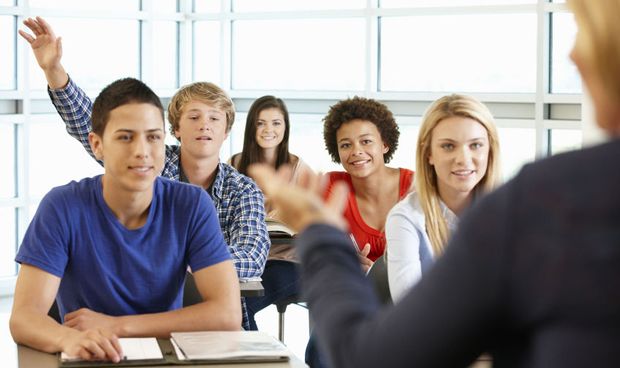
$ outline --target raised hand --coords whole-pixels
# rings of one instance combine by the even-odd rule
[[[348,189],[345,183],[337,183],[334,187],[331,195],[326,202],[321,201],[321,187],[319,177],[308,178],[298,185],[290,184],[286,179],[290,174],[290,168],[283,168],[276,171],[268,165],[256,164],[249,167],[248,171],[263,191],[266,197],[269,197],[273,204],[278,210],[280,219],[295,230],[300,231],[312,223],[326,223],[337,227],[345,231],[347,227],[346,221],[342,218],[342,213],[346,204]]]
[[[61,63],[62,53],[62,45],[61,38],[55,35],[50,25],[41,17],[25,19],[23,23],[31,30],[33,35],[19,29],[19,34],[30,44],[38,64],[45,73],[50,88],[60,88],[65,86],[68,80],[68,76]]]

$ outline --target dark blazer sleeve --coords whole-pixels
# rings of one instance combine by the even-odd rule
[[[504,307],[505,275],[510,272],[506,254],[508,227],[512,226],[509,213],[510,187],[504,187],[493,195],[482,200],[464,217],[446,252],[429,272],[398,305],[382,307],[362,272],[356,256],[346,234],[326,225],[313,225],[300,235],[298,241],[302,263],[302,283],[315,325],[317,340],[334,367],[358,367],[465,366],[490,348],[495,331],[505,328],[502,324],[506,311]]]

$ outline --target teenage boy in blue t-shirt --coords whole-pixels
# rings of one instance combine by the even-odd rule
[[[43,199],[26,233],[16,259],[21,266],[16,285],[10,327],[15,342],[48,352],[63,352],[86,359],[103,359],[118,362],[123,354],[116,338],[134,336],[168,337],[171,331],[204,330],[237,330],[241,323],[240,296],[237,276],[219,226],[217,215],[209,196],[200,188],[159,177],[165,158],[163,106],[150,88],[138,80],[128,78],[113,82],[103,90],[94,103],[92,119],[94,127],[88,138],[96,158],[104,162],[105,174],[54,188]],[[204,302],[181,309],[184,278],[188,265],[192,270]],[[64,322],[60,325],[47,315],[55,296]]]

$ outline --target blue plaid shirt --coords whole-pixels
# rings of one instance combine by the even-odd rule
[[[258,277],[262,275],[269,251],[270,242],[265,222],[264,197],[257,185],[249,178],[241,174],[229,165],[219,162],[216,177],[212,185],[211,197],[218,214],[220,226],[240,279]],[[67,86],[61,89],[48,90],[52,102],[66,125],[67,132],[81,143],[88,153],[94,158],[88,139],[88,135],[91,130],[92,101],[70,78]],[[180,181],[180,147],[176,145],[166,145],[165,165],[161,175],[172,180]],[[242,300],[243,310],[243,327],[247,330],[249,326],[244,300]]]

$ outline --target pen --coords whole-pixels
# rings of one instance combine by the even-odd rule
[[[361,252],[360,251],[359,247],[357,243],[353,234],[351,232],[349,235],[353,245],[357,253]]]

